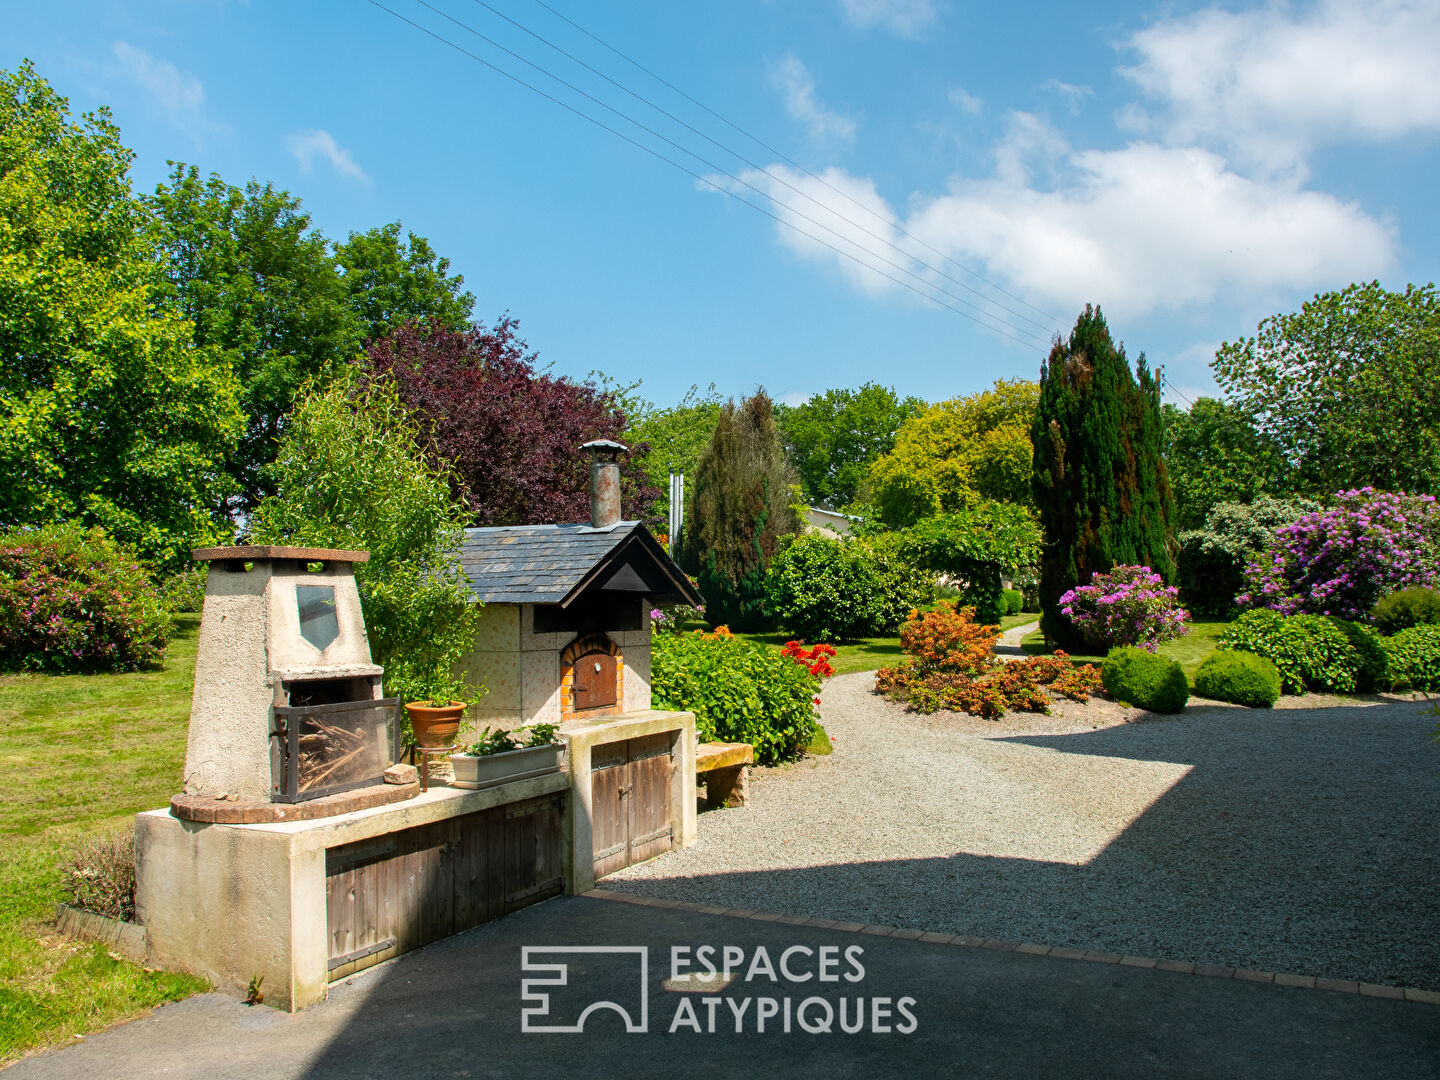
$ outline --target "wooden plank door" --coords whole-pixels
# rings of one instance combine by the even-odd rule
[[[663,733],[597,746],[592,752],[592,816],[594,872],[597,879],[672,848],[671,805],[671,778],[676,765],[672,756],[673,734]]]
[[[594,746],[592,751],[591,766],[591,801],[594,871],[597,879],[628,865],[628,846],[629,835],[627,798],[630,791],[628,742],[621,741]]]

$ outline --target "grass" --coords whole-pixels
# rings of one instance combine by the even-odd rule
[[[1230,624],[1228,620],[1209,618],[1196,618],[1191,622],[1189,633],[1182,637],[1161,644],[1157,651],[1161,655],[1180,662],[1193,688],[1194,674],[1200,664],[1215,648],[1219,637]],[[1022,647],[1028,652],[1040,654],[1046,652],[1043,636],[1038,629],[1023,638]],[[1103,663],[1105,655],[1091,655],[1071,654],[1072,659],[1078,662]]]
[[[0,763],[6,778],[6,794],[0,802],[0,1066],[23,1053],[116,1023],[143,1010],[206,989],[205,981],[188,975],[145,970],[108,952],[104,945],[61,938],[54,931],[54,906],[61,898],[61,866],[74,845],[86,835],[130,828],[135,812],[166,805],[181,783],[199,616],[178,616],[179,626],[162,669],[129,674],[74,676],[22,675],[0,678]]]

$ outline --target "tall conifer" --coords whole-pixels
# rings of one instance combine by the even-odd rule
[[[705,598],[708,618],[715,624],[727,624],[736,629],[756,629],[764,622],[764,576],[782,535],[799,531],[799,520],[791,508],[792,486],[799,479],[785,460],[769,396],[762,389],[737,407],[732,400],[722,408],[712,440],[701,458],[693,483],[694,497],[687,516],[682,548],[686,568],[698,574],[698,586]]]
[[[1040,402],[1032,428],[1034,498],[1046,539],[1039,572],[1042,626],[1047,639],[1072,650],[1081,644],[1078,633],[1059,610],[1059,596],[1117,564],[1146,564],[1170,582],[1175,572],[1171,535],[1175,507],[1163,459],[1159,384],[1141,354],[1132,375],[1123,347],[1114,343],[1099,307],[1086,306],[1067,341],[1056,341],[1041,371]]]

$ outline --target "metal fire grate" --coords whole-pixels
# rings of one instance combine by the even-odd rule
[[[305,706],[278,706],[274,708],[276,727],[272,735],[273,778],[272,801],[298,802],[338,793],[381,781],[384,770],[394,763],[399,699],[391,698]]]

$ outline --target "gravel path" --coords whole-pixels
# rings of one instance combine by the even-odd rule
[[[1424,703],[1338,704],[1299,699],[1267,713],[1194,701],[1182,717],[1161,718],[1104,701],[1061,705],[1053,716],[1013,715],[991,722],[954,714],[919,717],[871,693],[871,673],[832,678],[823,692],[821,718],[835,742],[835,754],[777,769],[753,770],[750,807],[701,814],[698,845],[610,876],[605,884],[639,893],[791,914],[1166,958],[1440,989],[1440,828],[1440,746],[1428,739],[1437,722]]]

